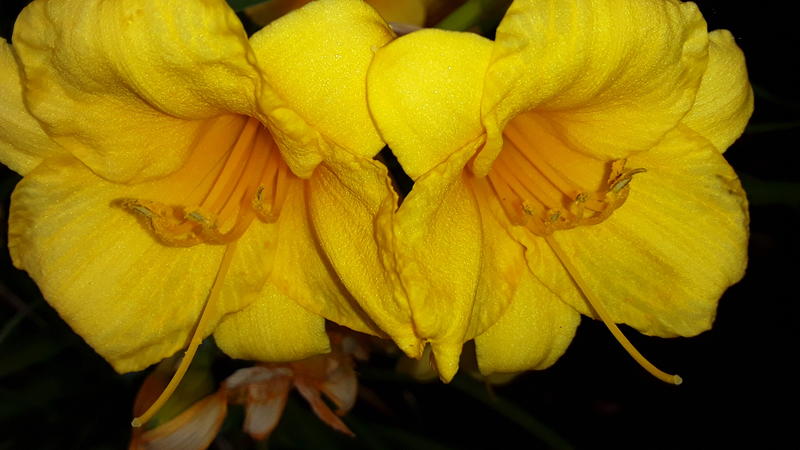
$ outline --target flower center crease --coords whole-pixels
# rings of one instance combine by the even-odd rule
[[[628,186],[634,174],[645,172],[645,169],[625,169],[625,159],[615,160],[596,171],[609,173],[597,188],[587,188],[586,175],[571,176],[574,171],[586,170],[584,166],[596,165],[600,162],[566,147],[541,131],[537,122],[523,114],[510,122],[503,131],[504,146],[488,175],[488,179],[509,219],[513,224],[525,226],[536,235],[547,236],[558,230],[570,229],[580,226],[598,224],[606,219],[625,202],[629,191]],[[555,148],[548,148],[553,142]]]
[[[185,165],[167,179],[170,188],[182,194],[180,203],[176,205],[148,199],[123,199],[119,201],[121,206],[137,214],[146,228],[162,243],[172,246],[192,246],[200,243],[226,244],[236,240],[241,236],[256,217],[265,222],[271,222],[277,219],[286,196],[291,174],[268,130],[257,119],[241,116],[224,116],[206,121],[201,127],[190,156]],[[165,192],[165,196],[171,196],[174,192]]]

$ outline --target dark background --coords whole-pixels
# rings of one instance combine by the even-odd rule
[[[362,397],[345,420],[360,438],[352,441],[329,430],[315,418],[304,403],[293,395],[284,417],[270,444],[270,448],[454,448],[545,448],[559,445],[558,437],[576,448],[693,449],[736,447],[753,448],[782,448],[796,446],[796,372],[791,369],[798,355],[798,268],[800,217],[800,178],[795,160],[800,147],[800,93],[797,72],[788,68],[799,55],[795,16],[777,6],[782,2],[750,2],[698,1],[711,29],[728,28],[746,54],[751,80],[756,93],[756,110],[744,135],[725,155],[740,175],[751,201],[750,264],[745,278],[722,297],[714,329],[695,338],[666,340],[646,337],[627,329],[627,335],[656,365],[680,373],[686,382],[680,387],[668,386],[649,376],[627,356],[601,323],[585,319],[565,356],[550,370],[522,375],[508,385],[495,387],[493,395],[473,379],[461,374],[451,385],[415,383],[393,374],[391,358],[381,357],[359,367]],[[4,249],[0,254],[0,448],[117,449],[127,446],[132,400],[144,374],[118,375],[59,320],[24,273],[14,270]],[[257,448],[238,433],[237,412],[233,412],[214,448]],[[27,1],[3,0],[0,12],[0,35],[9,39],[15,16]],[[5,226],[9,195],[19,176],[0,167],[0,218]],[[0,242],[5,248],[4,228]]]

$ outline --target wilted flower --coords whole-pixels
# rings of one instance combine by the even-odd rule
[[[358,385],[354,365],[354,359],[367,359],[367,348],[356,336],[331,331],[332,352],[328,354],[314,356],[304,360],[287,363],[265,363],[236,371],[225,380],[218,391],[202,399],[172,419],[149,430],[135,430],[130,446],[131,450],[147,449],[154,450],[181,449],[179,450],[206,449],[216,436],[226,415],[228,404],[239,404],[245,407],[244,431],[254,439],[263,440],[271,434],[281,418],[290,390],[294,387],[307,400],[312,409],[319,418],[336,430],[349,435],[354,435],[340,418],[352,408],[356,399]],[[161,390],[151,385],[158,384],[158,373],[154,372],[146,381],[137,399],[141,411],[148,407],[142,399],[152,397],[151,392]],[[322,398],[323,393],[337,408],[335,414]]]

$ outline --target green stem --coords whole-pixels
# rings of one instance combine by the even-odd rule
[[[238,12],[244,10],[245,8],[269,1],[270,0],[227,0],[227,2],[233,10]]]
[[[511,2],[510,0],[468,0],[463,5],[454,11],[435,26],[437,28],[456,31],[465,31],[479,25],[483,31],[488,31],[483,29],[486,22],[500,11],[504,11]]]

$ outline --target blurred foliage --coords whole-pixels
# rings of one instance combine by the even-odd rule
[[[797,392],[792,361],[800,333],[800,315],[794,283],[800,264],[800,177],[795,155],[800,141],[800,93],[795,72],[785,68],[787,52],[799,47],[793,16],[778,6],[753,8],[745,3],[697,1],[711,28],[729,28],[745,52],[756,95],[756,111],[744,136],[725,154],[742,179],[751,201],[750,265],[745,279],[727,292],[722,300],[714,329],[690,340],[661,340],[628,333],[634,344],[661,366],[679,372],[686,381],[681,387],[666,386],[644,373],[621,350],[602,324],[585,320],[567,354],[550,370],[522,375],[506,385],[490,388],[465,374],[459,374],[451,384],[414,382],[393,370],[397,358],[380,354],[358,367],[361,386],[356,407],[344,420],[359,437],[355,440],[334,432],[315,417],[303,400],[293,393],[279,426],[269,442],[270,449],[360,449],[571,448],[666,449],[742,447],[782,448],[794,445],[792,414],[779,414]],[[146,373],[119,375],[68,328],[42,298],[33,282],[23,273],[13,268],[6,250],[1,252],[0,264],[0,449],[122,449],[127,445],[133,400]],[[212,449],[267,449],[241,433],[242,408],[233,406]],[[20,176],[0,167],[0,246],[5,247],[9,195]],[[0,35],[9,40],[14,19],[27,0],[3,0],[0,12]],[[209,367],[216,383],[244,364],[216,354]],[[443,20],[462,30],[473,7],[489,3],[470,1],[456,15]],[[255,1],[228,0],[238,10]],[[497,18],[483,17],[486,25]]]
[[[270,0],[226,0],[233,10],[238,12],[244,10],[245,8],[269,1]]]

